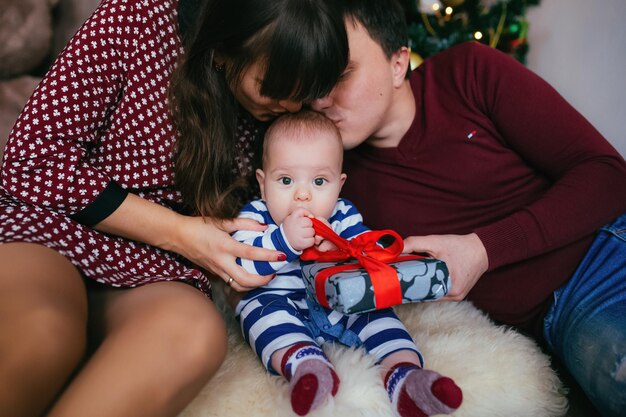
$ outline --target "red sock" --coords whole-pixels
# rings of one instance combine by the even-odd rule
[[[450,379],[432,371],[422,369],[412,363],[399,363],[390,370],[385,378],[385,385],[393,405],[399,415],[403,417],[425,417],[438,414],[450,414],[462,404],[462,390]]]
[[[282,360],[281,367],[283,373],[290,383],[290,392],[292,409],[297,414],[302,416],[307,414],[310,410],[317,408],[330,395],[334,396],[337,392],[340,380],[320,347],[310,344],[303,343],[292,346],[285,354]]]

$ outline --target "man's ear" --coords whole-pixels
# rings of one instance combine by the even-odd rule
[[[404,46],[394,52],[391,57],[391,61],[393,76],[394,87],[400,87],[404,82],[406,78],[406,74],[410,65],[410,51],[408,47]]]
[[[264,188],[264,179],[265,175],[263,171],[264,170],[258,169],[256,171],[256,178],[260,188],[261,194],[262,199],[265,199]]]

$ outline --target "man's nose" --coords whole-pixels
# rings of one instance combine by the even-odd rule
[[[302,102],[285,99],[286,100],[279,100],[278,103],[281,107],[288,111],[288,112],[293,113],[300,111],[302,107]]]

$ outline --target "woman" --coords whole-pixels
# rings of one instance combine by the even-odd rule
[[[105,0],[64,49],[23,110],[7,143],[1,174],[0,207],[0,407],[6,415],[93,416],[172,416],[181,411],[218,369],[226,352],[226,333],[221,317],[208,297],[210,286],[205,269],[241,290],[264,284],[271,278],[248,274],[235,264],[236,257],[270,261],[281,254],[235,242],[228,233],[240,229],[262,230],[265,226],[241,220],[219,220],[233,215],[241,194],[262,124],[283,112],[300,110],[301,103],[328,93],[347,64],[347,43],[343,21],[330,0],[172,0]]]

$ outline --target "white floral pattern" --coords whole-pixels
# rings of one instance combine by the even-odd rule
[[[2,166],[0,194],[0,242],[34,242],[53,248],[69,259],[88,277],[109,285],[129,287],[162,280],[198,280],[199,287],[208,292],[210,282],[200,270],[189,267],[175,255],[147,245],[100,233],[69,218],[91,204],[111,181],[146,199],[171,207],[180,203],[180,194],[173,188],[172,153],[177,135],[169,115],[168,96],[169,80],[181,48],[177,25],[177,0],[105,0],[80,29],[61,53],[25,107],[9,137]],[[241,171],[252,170],[244,167],[252,162],[253,143],[260,130],[247,127],[238,130],[241,155],[235,163]]]

